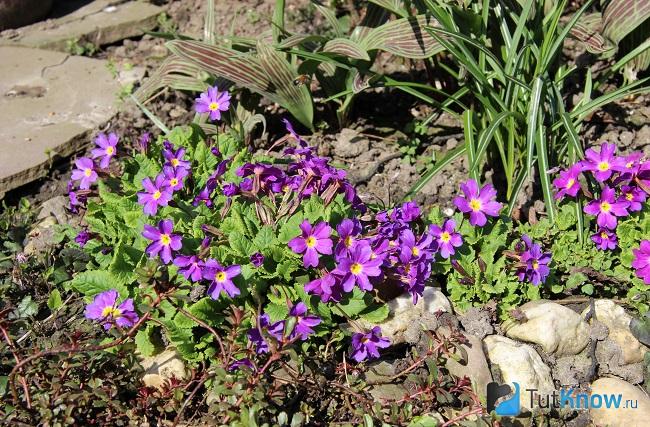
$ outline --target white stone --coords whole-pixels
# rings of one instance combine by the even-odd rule
[[[435,329],[438,325],[437,318],[435,313],[439,311],[453,313],[452,308],[450,303],[446,296],[437,288],[431,287],[426,287],[421,298],[419,298],[417,304],[413,305],[412,296],[408,293],[403,294],[392,300],[387,303],[390,313],[387,320],[377,325],[381,327],[382,335],[389,338],[392,344],[397,344],[405,342],[415,343],[423,330]],[[363,327],[368,329],[376,325],[360,320],[356,321]]]
[[[648,348],[638,341],[630,331],[630,326],[631,316],[625,312],[624,308],[618,305],[612,300],[603,299],[595,301],[595,315],[597,320],[605,325],[609,331],[608,337],[615,342],[621,348],[622,354],[622,362],[626,364],[636,363],[642,361]],[[582,317],[585,318],[590,309],[588,306],[582,313]]]
[[[141,364],[145,370],[142,380],[146,386],[161,389],[165,382],[174,378],[181,380],[186,380],[189,376],[184,363],[179,354],[173,349],[168,349],[152,357],[147,357],[142,360]]]
[[[578,354],[586,347],[590,340],[589,326],[576,312],[562,305],[546,300],[530,301],[518,308],[528,319],[521,322],[510,319],[503,323],[502,328],[508,337],[522,341],[535,343],[540,345],[546,353],[561,356]]]
[[[538,353],[529,344],[519,343],[509,338],[497,335],[492,335],[483,339],[490,364],[499,368],[504,383],[511,385],[516,382],[520,387],[520,401],[521,407],[530,410],[530,394],[525,389],[536,388],[541,395],[550,394],[555,390],[549,367],[545,365]]]
[[[445,365],[451,374],[459,378],[466,377],[470,379],[474,391],[478,396],[485,397],[487,386],[492,381],[492,377],[483,348],[482,340],[473,335],[465,334],[468,342],[460,345],[466,355],[466,361],[462,358],[458,361],[452,358],[448,359]],[[445,327],[441,327],[437,330],[446,335],[450,330]],[[460,350],[456,350],[456,353],[459,357],[463,355]]]
[[[617,408],[611,407],[608,409],[604,403],[600,408],[590,408],[589,413],[595,426],[624,427],[645,427],[650,425],[650,397],[640,388],[632,385],[625,381],[614,378],[600,378],[593,382],[591,386],[591,397],[595,394],[606,395],[621,395],[621,407]],[[628,400],[633,407],[625,407]]]

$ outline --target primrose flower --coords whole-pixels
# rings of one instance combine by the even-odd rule
[[[288,242],[288,246],[297,254],[304,253],[303,258],[303,263],[305,267],[317,267],[319,260],[319,254],[332,254],[333,241],[329,238],[332,230],[328,224],[322,221],[313,228],[308,220],[304,220],[299,226],[302,231],[302,235],[294,238]]]
[[[151,138],[151,134],[148,132],[144,132],[140,137],[138,140],[137,146],[141,153],[147,153],[149,145]]]
[[[76,181],[80,181],[79,186],[80,189],[89,189],[92,184],[98,179],[98,175],[95,170],[95,166],[92,160],[86,157],[83,157],[76,160],[75,164],[77,168],[72,170],[71,180]]]
[[[183,188],[183,182],[185,178],[189,173],[188,169],[182,168],[174,168],[170,166],[163,166],[163,174],[164,178],[163,185],[167,186],[171,191],[177,191]]]
[[[430,225],[429,232],[437,242],[439,254],[446,259],[455,254],[455,248],[462,246],[463,241],[460,233],[455,231],[456,222],[452,219],[447,219],[441,227],[436,224]]]
[[[322,277],[309,282],[305,284],[304,289],[307,294],[319,296],[323,303],[331,301],[336,302],[340,301],[342,294],[342,290],[338,281],[332,274],[327,274]]]
[[[195,110],[199,113],[209,113],[210,120],[220,120],[222,111],[227,111],[229,107],[231,97],[228,91],[219,92],[218,88],[216,87],[208,87],[206,92],[200,94],[199,98],[196,98]]]
[[[471,225],[481,227],[485,225],[487,221],[487,216],[498,217],[502,204],[495,201],[497,192],[491,184],[487,184],[479,190],[477,182],[471,179],[460,185],[461,190],[465,196],[458,196],[454,198],[454,204],[462,213],[469,213],[469,221]]]
[[[582,165],[578,163],[573,165],[567,170],[560,171],[559,176],[553,182],[553,184],[558,190],[555,196],[556,199],[561,199],[565,196],[576,197],[576,196],[580,189],[579,176],[582,171]]]
[[[152,243],[147,246],[146,251],[147,255],[152,258],[159,255],[165,264],[169,264],[172,260],[172,251],[180,250],[182,246],[182,238],[178,235],[172,234],[173,228],[173,220],[161,220],[158,224],[157,228],[147,224],[144,225],[144,232],[141,234],[147,239],[152,240]]]
[[[356,283],[360,289],[368,291],[374,289],[368,278],[380,276],[381,272],[380,267],[384,260],[380,258],[372,258],[372,250],[368,242],[360,241],[350,251],[348,256],[340,259],[336,268],[332,273],[341,278],[341,284],[345,292],[351,292]]]
[[[237,360],[229,365],[228,367],[228,371],[232,372],[238,370],[242,367],[246,367],[255,372],[256,370],[255,366],[253,364],[249,358],[244,358]]]
[[[647,197],[646,193],[637,187],[635,186],[627,186],[625,185],[621,187],[621,195],[618,200],[618,201],[630,203],[628,207],[629,211],[634,212],[641,211],[643,207],[643,203],[646,201]]]
[[[116,152],[116,146],[119,139],[115,133],[111,133],[107,136],[105,133],[100,133],[97,137],[95,141],[97,147],[91,151],[92,157],[95,159],[100,158],[100,167],[104,169],[108,167],[110,162],[111,158],[115,156]]]
[[[616,146],[615,144],[609,144],[605,142],[601,145],[599,153],[591,148],[585,151],[585,159],[582,163],[584,169],[592,172],[597,181],[602,182],[610,178],[615,171],[621,172],[626,170],[626,162],[623,158],[615,156]]]
[[[529,280],[533,285],[537,286],[543,283],[550,272],[548,265],[551,261],[551,253],[543,253],[539,244],[533,243],[531,239],[526,235],[522,235],[522,240],[525,244],[525,249],[520,255],[521,266],[517,269],[517,274],[520,281]]]
[[[249,257],[251,264],[256,267],[260,267],[263,263],[265,259],[264,255],[259,252],[257,252],[253,254]]]
[[[162,154],[166,161],[164,166],[170,166],[174,168],[183,168],[191,171],[191,166],[190,161],[184,160],[185,148],[179,148],[178,150],[174,150],[174,148],[168,141],[164,146]]]
[[[617,246],[617,236],[614,232],[609,230],[605,228],[600,228],[599,231],[591,236],[591,240],[595,243],[597,248],[600,250],[614,250]]]
[[[156,214],[160,206],[167,206],[172,197],[172,190],[165,184],[166,180],[164,174],[159,174],[155,179],[153,183],[150,178],[144,178],[142,182],[145,192],[141,192],[137,193],[138,199],[138,203],[144,206],[143,210],[145,214],[152,216]]]
[[[203,277],[203,268],[205,265],[203,261],[199,259],[196,255],[189,256],[185,255],[179,255],[173,259],[173,264],[180,268],[177,270],[188,280],[195,282],[199,282]]]
[[[270,336],[279,341],[283,340],[284,321],[280,321],[270,324],[270,319],[267,314],[263,314],[258,317],[257,326],[248,330],[247,335],[250,342],[256,346],[256,353],[260,354],[269,352],[269,346],[260,331],[262,330],[266,330]]]
[[[636,276],[642,279],[645,283],[650,285],[650,240],[642,240],[639,249],[633,249],[634,260],[632,262],[632,266],[635,270]]]
[[[309,335],[314,333],[313,327],[321,323],[321,319],[319,317],[306,315],[307,311],[306,305],[302,302],[299,302],[292,306],[289,311],[289,316],[296,317],[296,322],[293,330],[288,338],[291,339],[298,337],[303,341],[307,339]]]
[[[352,344],[352,351],[351,356],[357,363],[367,359],[379,358],[379,348],[386,348],[390,346],[390,339],[381,336],[381,330],[379,326],[374,326],[371,331],[365,334],[361,333],[357,333],[353,334],[351,342]]]
[[[232,197],[238,194],[239,192],[239,188],[236,184],[232,183],[227,183],[222,186],[222,193],[227,197]]]
[[[81,247],[85,246],[85,244],[89,241],[91,237],[89,233],[85,230],[81,230],[77,235],[74,240]]]
[[[240,291],[233,282],[232,279],[241,273],[241,269],[239,265],[233,265],[228,267],[224,267],[217,261],[213,259],[208,259],[205,263],[203,278],[212,281],[207,291],[212,299],[217,300],[222,292],[225,292],[229,297],[233,298],[241,293]]]
[[[121,328],[132,326],[140,319],[134,309],[134,304],[132,299],[127,299],[118,305],[118,294],[117,290],[112,289],[98,294],[94,298],[93,302],[87,305],[84,314],[87,319],[99,321],[103,326],[105,330],[109,330],[113,324]]]
[[[339,238],[338,242],[335,249],[335,255],[339,257],[345,254],[352,248],[355,243],[356,239],[362,231],[361,223],[356,219],[349,219],[347,218],[342,220],[340,224],[336,228]]]
[[[615,190],[607,186],[605,186],[602,191],[600,198],[591,201],[583,209],[585,213],[597,216],[597,223],[600,227],[604,227],[612,230],[616,228],[617,224],[617,217],[627,216],[628,212],[629,202],[625,201],[616,201]]]
[[[405,263],[411,262],[413,260],[418,261],[422,259],[427,260],[432,258],[434,253],[438,248],[437,242],[433,240],[432,236],[426,233],[418,240],[417,240],[411,229],[405,229],[400,236],[400,260]]]

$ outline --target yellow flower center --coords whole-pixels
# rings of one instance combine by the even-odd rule
[[[569,189],[574,186],[575,182],[576,183],[575,179],[571,178],[569,178],[566,185],[566,188]]]
[[[627,193],[629,194],[625,194],[627,195],[625,196],[628,201],[632,201],[634,197],[632,193]]]
[[[600,162],[597,167],[599,171],[603,171],[601,172],[608,171],[610,168],[610,166],[608,162],[602,161],[604,162]]]
[[[317,242],[317,241],[313,236],[309,236],[305,241],[305,243],[308,248],[312,248],[316,246]]]
[[[419,249],[417,247],[413,247],[412,250],[412,255],[417,256],[419,255]]]
[[[345,246],[349,248],[352,246],[354,240],[353,239],[351,236],[347,236],[344,241]]]
[[[361,343],[364,344],[365,344],[370,341],[370,338],[366,337],[364,337],[361,339]]]
[[[178,183],[178,179],[174,178],[173,177],[170,181],[170,183],[172,186],[176,186]]]
[[[633,167],[633,162],[629,162],[627,163],[626,164],[626,168],[628,168],[628,169]]]
[[[84,174],[86,177],[90,177],[92,174],[92,169],[88,168],[87,167],[84,171]]]
[[[478,211],[481,209],[482,205],[481,201],[477,199],[471,199],[469,203],[470,208],[474,211]]]
[[[533,270],[534,268],[536,271],[539,267],[539,262],[536,260],[535,259],[532,263]]]
[[[446,232],[442,232],[440,236],[440,240],[444,242],[444,243],[448,243],[450,241],[450,237],[451,239],[450,233]]]
[[[227,278],[226,273],[224,272],[218,272],[215,276],[215,280],[218,282],[224,282]]]
[[[106,306],[102,311],[102,317],[107,318],[110,316],[114,319],[121,317],[121,309],[110,306]]]
[[[158,200],[161,196],[161,192],[159,191],[155,191],[152,196],[154,200]]]
[[[353,263],[350,267],[350,272],[355,275],[357,275],[361,273],[363,269],[363,268],[362,264],[358,263]]]
[[[176,167],[177,165],[178,167],[179,162],[180,161],[176,158],[172,158],[170,162],[172,166]]]
[[[601,211],[606,213],[610,211],[611,209],[611,204],[607,202],[602,202],[600,206]]]
[[[603,232],[601,234],[601,238],[606,239],[608,239],[608,237],[607,233]]]
[[[164,245],[166,246],[170,244],[171,242],[171,237],[167,234],[161,234],[160,238],[160,242]]]
[[[209,110],[212,111],[218,110],[219,106],[219,104],[215,102],[213,102],[209,104]]]
[[[106,148],[106,154],[108,155],[112,155],[114,152],[114,147],[112,146],[110,146]]]

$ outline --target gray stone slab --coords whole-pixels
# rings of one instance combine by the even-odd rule
[[[120,87],[109,72],[105,61],[56,52],[20,47],[0,46],[0,156],[0,199],[4,192],[30,182],[46,175],[52,159],[56,156],[69,156],[89,143],[92,131],[110,120],[116,112],[116,94]]]
[[[0,38],[0,45],[16,45],[65,51],[68,41],[75,40],[92,43],[98,46],[115,42],[126,38],[140,36],[146,31],[151,30],[157,25],[157,16],[164,11],[161,7],[142,1],[96,0],[59,18],[49,20],[6,32]]]

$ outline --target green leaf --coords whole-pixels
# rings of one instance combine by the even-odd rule
[[[610,0],[603,11],[603,19],[602,23],[603,31],[603,35],[613,42],[616,45],[645,21],[650,18],[650,2],[646,0]]]
[[[248,257],[254,253],[254,245],[247,236],[241,233],[237,232],[231,232],[228,236],[228,240],[232,249],[236,252],[243,257]]]
[[[361,39],[360,44],[366,51],[381,50],[391,53],[395,55],[412,59],[424,59],[432,56],[444,50],[443,46],[427,31],[423,30],[425,26],[435,26],[436,22],[431,18],[429,18],[424,15],[407,18],[402,18],[388,22],[376,28],[372,29]]]
[[[383,304],[371,309],[367,309],[360,313],[361,318],[368,322],[376,324],[382,322],[388,318],[390,311],[387,305]]]
[[[293,238],[301,234],[299,226],[302,222],[304,218],[299,214],[295,214],[286,221],[280,228],[278,235],[278,239],[281,243],[286,244]]]
[[[71,287],[87,297],[91,297],[102,292],[113,289],[117,290],[121,298],[125,298],[128,297],[129,293],[123,282],[110,272],[102,270],[92,270],[78,273],[71,281],[67,282]]]
[[[113,259],[109,267],[109,272],[115,276],[120,281],[125,284],[133,282],[137,279],[137,275],[135,271],[144,254],[143,252],[131,246],[120,243],[117,247],[114,254]]]
[[[154,345],[151,340],[151,333],[153,329],[150,325],[145,328],[138,331],[134,338],[138,352],[143,356],[148,357],[154,354],[156,349]]]
[[[26,295],[17,306],[17,317],[29,317],[34,315],[38,313],[38,304],[34,301],[32,299],[31,295]]]
[[[47,303],[48,308],[53,311],[58,309],[63,304],[60,292],[58,289],[53,289],[49,296]]]
[[[253,244],[258,251],[262,251],[270,246],[272,246],[276,243],[276,239],[274,230],[272,226],[263,226],[253,240]]]
[[[336,53],[347,57],[366,61],[370,61],[370,58],[363,47],[351,40],[343,38],[337,38],[327,42],[323,48],[323,52]]]

